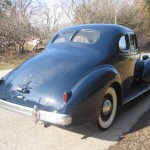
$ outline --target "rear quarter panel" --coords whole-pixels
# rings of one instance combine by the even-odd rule
[[[88,74],[77,83],[72,89],[72,93],[73,93],[71,98],[68,102],[66,106],[64,108],[64,112],[67,114],[71,115],[73,119],[73,124],[80,124],[88,122],[97,119],[99,115],[101,106],[102,104],[103,98],[108,87],[112,85],[112,83],[118,83],[121,87],[121,81],[120,76],[117,71],[113,66],[109,65],[102,65],[102,66],[96,69]]]

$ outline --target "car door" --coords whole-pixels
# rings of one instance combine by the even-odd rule
[[[136,36],[134,33],[129,33],[121,36],[118,43],[120,51],[119,52],[119,53],[115,66],[119,73],[121,77],[123,85],[123,97],[124,97],[129,94],[133,87],[132,88],[132,83],[134,74],[134,70],[136,59],[138,56],[138,48]]]

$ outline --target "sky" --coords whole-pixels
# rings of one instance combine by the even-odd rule
[[[68,3],[72,1],[70,0],[41,0],[42,3],[42,1],[45,2],[47,4],[49,4],[47,5],[51,7],[49,8],[53,8],[51,9],[55,8],[56,5],[58,15],[61,14],[63,14],[63,18],[62,16],[59,20],[60,24],[62,24],[62,25],[70,22],[69,18],[63,13],[65,12],[62,12],[61,4],[64,2],[67,4],[70,4]],[[78,1],[80,0],[76,0],[74,1]],[[51,14],[53,13],[52,11]]]
[[[65,3],[64,7],[67,3],[67,5],[72,1],[70,0],[40,0],[46,3],[47,5],[48,3],[48,6],[56,8],[54,7],[57,6],[57,12],[59,13],[65,13],[63,12],[62,12],[61,5],[63,3]],[[120,5],[117,6],[117,10],[121,10],[119,9],[125,6],[124,5],[128,4],[133,2],[135,0],[113,0],[111,1],[116,1],[117,3],[117,1],[121,2]],[[64,14],[62,18],[60,20],[61,24],[67,21],[68,22],[69,21],[70,22],[69,18]],[[74,2],[79,3],[83,0],[74,0]]]
[[[71,0],[41,0],[44,2],[51,5],[58,5],[64,2],[67,2],[69,4],[70,1],[71,3]],[[80,0],[73,0],[76,2],[82,1]]]
[[[60,4],[58,3],[65,1],[63,0],[42,0],[48,4],[52,5],[56,4]]]

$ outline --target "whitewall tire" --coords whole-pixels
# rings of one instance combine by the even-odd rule
[[[116,114],[117,106],[117,95],[115,89],[113,87],[109,87],[106,92],[103,100],[100,114],[98,119],[97,122],[98,127],[102,130],[105,130],[109,128],[112,124],[114,120]]]

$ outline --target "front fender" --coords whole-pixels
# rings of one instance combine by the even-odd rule
[[[148,59],[144,61],[144,67],[142,77],[143,81],[147,82],[145,83],[150,83],[150,59]]]
[[[102,65],[101,67],[97,68],[89,73],[80,80],[75,85],[71,90],[72,92],[72,96],[70,100],[68,101],[66,106],[65,107],[65,113],[69,114],[72,116],[78,116],[78,119],[82,117],[83,121],[84,122],[87,120],[98,117],[97,116],[97,112],[100,111],[100,107],[104,96],[104,94],[109,86],[113,83],[119,83],[121,86],[121,79],[119,74],[115,68],[113,66],[109,65]]]

